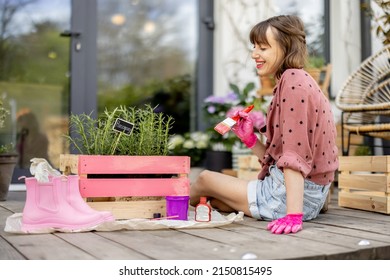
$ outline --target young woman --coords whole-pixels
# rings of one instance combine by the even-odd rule
[[[253,124],[247,113],[241,112],[235,113],[241,117],[232,130],[245,145],[258,157],[262,167],[257,180],[249,181],[206,170],[201,173],[191,188],[191,205],[197,205],[200,196],[208,196],[212,206],[222,211],[242,211],[248,216],[259,219],[272,220],[266,228],[273,233],[295,233],[302,229],[303,222],[317,217],[324,203],[338,166],[338,151],[335,143],[336,131],[330,104],[313,78],[303,70],[307,54],[304,26],[299,17],[287,15],[283,15],[270,18],[254,26],[250,33],[250,40],[254,46],[252,57],[256,64],[257,71],[260,76],[273,75],[277,83],[273,91],[273,98],[268,108],[266,125],[259,131],[265,135],[266,143],[261,143],[254,132]]]

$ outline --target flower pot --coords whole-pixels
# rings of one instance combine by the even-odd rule
[[[232,153],[229,151],[216,151],[208,150],[206,154],[206,169],[213,171],[220,172],[224,169],[231,169],[232,167]]]
[[[18,155],[16,154],[4,154],[0,155],[0,201],[4,201],[7,199],[9,188],[11,181],[14,169],[17,163],[18,159]]]

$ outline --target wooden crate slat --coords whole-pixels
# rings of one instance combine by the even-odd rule
[[[231,169],[222,169],[221,171],[222,173],[230,176],[237,177],[237,170]]]
[[[72,173],[73,174],[78,174],[78,155],[72,154],[60,154],[60,171],[68,175]]]
[[[257,156],[253,155],[241,155],[243,156],[238,156],[238,169],[247,169],[260,170],[261,168],[260,164],[258,160]]]
[[[190,171],[190,157],[184,156],[124,156],[72,155],[69,154],[60,156],[60,170],[66,174],[74,173],[80,175],[79,185],[81,196],[85,198],[90,198],[88,203],[93,208],[100,211],[108,211],[112,212],[116,219],[147,218],[152,218],[153,213],[165,213],[165,200],[155,200],[143,199],[135,201],[124,201],[120,198],[133,197],[160,197],[172,195],[189,195],[190,185],[188,175]],[[111,178],[109,174],[125,175],[129,176],[116,176],[122,178]],[[119,198],[114,201],[106,201],[107,197],[111,197]],[[163,176],[148,176],[155,175],[169,174],[168,178],[160,178]],[[91,177],[96,174],[100,176]]]
[[[339,189],[339,206],[377,212],[386,214],[390,214],[390,156],[341,156],[339,159],[339,175],[338,179]]]
[[[369,211],[377,212],[385,214],[390,214],[390,197],[382,195],[382,197],[379,193],[357,192],[344,192],[342,191],[338,193],[338,200],[339,206]]]
[[[109,156],[87,155],[79,155],[79,163],[78,170],[79,174],[188,174],[190,171],[190,157],[184,156]]]
[[[382,172],[390,172],[390,168],[389,164],[390,160],[390,156],[339,156],[339,171],[359,171]]]
[[[375,191],[390,192],[389,180],[389,176],[385,174],[339,174],[338,180],[339,188],[352,189],[366,190],[371,191]]]
[[[80,192],[82,197],[109,197],[132,196],[158,196],[181,195],[189,195],[189,179],[185,177],[180,178],[151,178],[109,179],[105,178],[93,179],[80,178],[80,184],[79,182]]]
[[[237,177],[243,179],[250,180],[254,180],[258,178],[259,171],[247,170],[239,169],[237,172]]]
[[[110,211],[114,216],[116,220],[121,219],[144,218],[153,218],[153,213],[161,213],[162,218],[166,216],[166,200],[151,200],[149,201],[140,201],[100,202],[88,202],[88,205],[92,208],[98,211]]]

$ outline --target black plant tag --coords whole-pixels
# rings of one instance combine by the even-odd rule
[[[119,118],[117,118],[113,126],[113,130],[124,133],[125,134],[130,135],[132,132],[134,125],[133,123],[129,122]]]

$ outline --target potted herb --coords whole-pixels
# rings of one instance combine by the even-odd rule
[[[18,158],[18,154],[15,152],[15,148],[13,143],[9,143],[5,144],[0,144],[0,201],[3,201],[7,199],[9,188],[11,181],[14,169],[17,163]],[[4,127],[4,123],[9,112],[4,106],[3,100],[0,98],[0,128]]]
[[[79,187],[82,197],[86,198],[90,206],[96,210],[112,212],[116,219],[145,218],[153,218],[153,214],[160,214],[165,217],[165,196],[189,196],[189,182],[190,160],[189,156],[171,156],[168,149],[170,134],[169,132],[174,121],[172,117],[161,113],[156,113],[149,104],[144,108],[139,108],[120,106],[110,111],[106,110],[97,120],[86,114],[76,115],[71,115],[70,125],[73,136],[65,136],[80,154],[76,155],[61,155],[60,164],[60,170],[66,173],[75,173],[80,176]]]
[[[168,150],[169,132],[174,121],[172,117],[161,113],[155,113],[153,108],[147,104],[144,109],[140,108],[120,106],[115,108],[111,111],[106,109],[103,114],[96,119],[87,114],[75,115],[71,115],[70,122],[70,126],[74,136],[65,136],[80,154],[89,155],[118,155],[157,156],[168,155]],[[115,128],[117,124],[118,119],[124,121],[124,125],[129,125],[130,133],[122,132]]]

